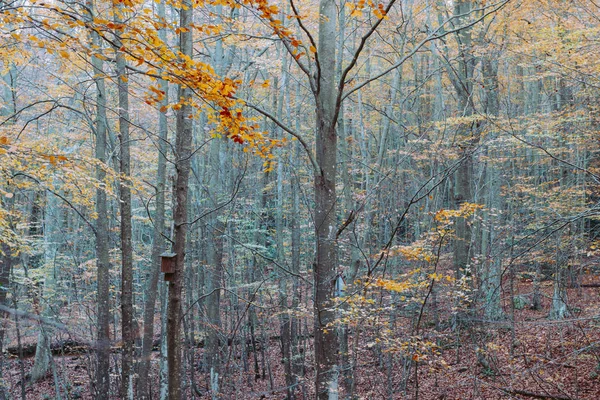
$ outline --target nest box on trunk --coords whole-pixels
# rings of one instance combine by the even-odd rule
[[[161,254],[161,272],[165,274],[163,279],[166,281],[171,281],[176,267],[176,253],[166,252]]]

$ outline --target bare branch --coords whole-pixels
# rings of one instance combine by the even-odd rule
[[[302,136],[288,127],[280,121],[274,116],[268,112],[257,106],[250,103],[246,102],[246,105],[251,108],[270,119],[278,126],[286,132],[293,136],[300,142],[306,153],[316,173],[319,169],[309,145],[306,142]]]
[[[512,0],[504,0],[489,11],[485,12],[478,18],[466,24],[447,31],[443,30],[444,26],[453,21],[455,18],[462,17],[461,15],[452,16],[445,21],[425,38],[420,42],[408,53],[393,65],[373,77],[368,79],[345,93],[343,93],[343,87],[340,88],[339,99],[339,104],[350,95],[364,87],[370,83],[381,78],[401,66],[425,45],[430,42],[444,37],[475,25],[490,15],[498,11],[508,4]],[[479,9],[471,10],[470,13],[474,13],[488,9],[493,6],[486,6]]]

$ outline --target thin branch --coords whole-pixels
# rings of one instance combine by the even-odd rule
[[[579,166],[572,163],[566,160],[560,158],[556,156],[549,151],[543,146],[531,142],[518,136],[515,132],[515,130],[512,126],[512,122],[509,121],[512,130],[505,130],[502,126],[498,124],[493,124],[498,128],[507,133],[520,142],[529,146],[540,150],[548,156],[554,160],[558,162],[569,166],[581,172],[588,174],[598,183],[600,183],[600,176],[594,173],[590,170]]]
[[[283,271],[287,273],[300,279],[309,285],[313,284],[301,275],[290,270],[279,263],[275,259],[271,258],[248,246],[233,236],[228,234],[224,232],[220,232],[225,236],[226,236],[238,245],[249,251],[254,255],[268,261]],[[207,224],[210,226],[214,228],[211,224]]]
[[[337,115],[339,112],[339,106],[343,100],[347,96],[343,96],[343,91],[345,83],[346,78],[352,69],[356,66],[358,59],[364,48],[367,41],[376,31],[379,26],[383,21],[397,0],[390,0],[390,1],[385,9],[383,17],[377,20],[375,24],[373,24],[369,30],[361,39],[358,47],[353,56],[351,61],[341,74],[340,79],[338,85],[338,92],[336,100],[336,114],[334,120],[337,120]]]
[[[42,185],[43,188],[57,197],[64,201],[72,210],[76,212],[79,217],[90,227],[95,236],[97,232],[95,227],[70,201],[60,194],[48,188],[43,186],[40,181],[36,178],[27,174],[20,172],[13,174],[12,178],[19,176],[22,176],[34,181],[39,185]]]
[[[453,16],[445,21],[428,36],[420,42],[407,54],[396,63],[373,77],[366,80],[352,89],[345,93],[344,94],[341,87],[338,96],[340,103],[349,96],[372,82],[386,75],[401,66],[425,45],[430,42],[442,38],[458,31],[472,27],[490,15],[498,11],[512,0],[505,0],[499,4],[499,5],[475,20],[469,23],[447,31],[443,31],[443,27],[454,19],[462,16]],[[470,13],[473,13],[487,9],[492,6],[488,6],[470,11]]]
[[[225,202],[218,205],[214,208],[198,216],[193,220],[180,225],[186,225],[190,226],[194,224],[212,213],[216,212],[230,204],[236,199],[242,182],[247,170],[247,164],[243,171],[243,172],[237,180],[235,184],[234,190],[229,199]]]
[[[312,165],[315,172],[319,171],[318,166],[308,144],[301,135],[285,125],[274,116],[268,112],[257,106],[247,102],[245,104],[256,111],[268,118],[275,123],[275,124],[298,140],[304,149]]]
[[[301,29],[307,36],[312,46],[317,49],[316,43],[312,35],[303,23],[299,13],[295,4],[293,0],[290,0],[290,4],[293,11],[296,17],[298,24]],[[317,85],[320,80],[321,74],[321,68],[320,63],[318,58],[318,54],[315,50],[315,63],[317,70]],[[313,78],[309,74],[309,80]],[[312,87],[312,82],[311,85]]]

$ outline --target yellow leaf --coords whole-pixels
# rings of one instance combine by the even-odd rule
[[[311,45],[309,48],[309,49],[312,53],[316,53],[316,51],[317,51],[315,47]]]

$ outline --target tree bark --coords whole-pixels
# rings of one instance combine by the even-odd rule
[[[46,271],[46,276],[43,287],[43,294],[46,293],[46,304],[53,304],[54,292],[56,289],[56,269],[55,260],[58,247],[58,242],[57,233],[60,229],[60,216],[54,213],[60,213],[56,196],[46,192],[46,199],[43,231],[44,241],[44,263],[43,267]],[[35,382],[40,379],[44,378],[48,370],[52,356],[50,346],[49,329],[45,324],[40,323],[34,363],[31,373],[31,382]],[[49,318],[51,309],[47,306],[42,306],[41,315]]]
[[[495,151],[486,150],[487,160],[484,166],[484,181],[485,203],[481,250],[484,267],[482,283],[484,296],[484,312],[487,319],[494,321],[501,320],[504,316],[501,300],[502,280],[502,265],[500,257],[492,253],[492,248],[496,240],[497,234],[495,230],[498,225],[497,217],[492,216],[492,210],[500,209],[499,177],[496,166],[492,161],[497,159]],[[497,118],[499,114],[498,85],[498,67],[497,60],[500,55],[493,52],[482,59],[482,68],[485,92],[485,99],[484,110],[489,119]],[[493,131],[487,135],[492,141],[496,136]]]
[[[165,249],[165,241],[163,237],[165,229],[165,193],[166,171],[166,158],[168,134],[167,117],[165,112],[159,111],[159,128],[156,188],[155,196],[156,200],[156,210],[154,218],[154,229],[150,271],[146,291],[146,300],[144,310],[144,329],[141,356],[139,367],[138,397],[142,400],[150,399],[148,380],[154,335],[154,321],[160,271],[160,255]],[[168,104],[168,83],[162,78],[159,82],[159,89],[165,93],[164,99],[158,104],[161,108]],[[164,1],[159,1],[157,8],[157,16],[163,20],[165,16],[165,8]],[[159,35],[161,40],[166,41],[166,30],[160,30]]]
[[[123,349],[122,360],[120,395],[121,399],[133,399],[133,365],[134,343],[133,320],[133,266],[132,243],[132,221],[130,179],[131,174],[130,159],[129,107],[128,79],[127,75],[125,53],[120,50],[122,43],[120,35],[115,34],[116,70],[118,79],[119,127],[120,161],[120,178],[119,182],[120,206],[121,278],[121,329]],[[114,23],[121,24],[121,15],[124,11],[124,7],[114,5]]]
[[[338,250],[336,236],[336,199],[337,146],[336,123],[336,95],[338,91],[335,82],[335,44],[337,11],[335,1],[331,0],[321,0],[319,6],[320,11],[318,53],[320,65],[320,74],[317,84],[316,103],[316,161],[319,169],[314,174],[315,205],[316,260],[313,273],[315,289],[314,312],[316,383],[317,399],[326,400],[332,394],[337,393],[338,357],[339,344],[335,328],[331,325],[335,318],[335,308],[332,302],[334,294],[334,285],[337,269]]]
[[[455,68],[449,67],[449,74],[458,98],[458,116],[465,118],[472,116],[474,112],[473,97],[473,76],[476,60],[472,53],[472,36],[470,28],[464,28],[455,34],[459,51],[457,59],[459,65]],[[456,172],[454,190],[455,208],[460,208],[463,203],[472,202],[473,197],[471,187],[473,179],[473,157],[472,153],[479,140],[473,123],[467,120],[459,123],[457,135],[458,144],[463,160]],[[458,218],[456,222],[454,246],[454,263],[458,276],[471,274],[470,268],[471,228],[466,218]],[[467,24],[473,4],[470,0],[456,0],[454,4],[454,15],[458,22],[458,26]]]
[[[176,255],[176,264],[169,290],[167,325],[167,354],[169,374],[169,400],[178,400],[182,399],[181,386],[181,346],[180,333],[182,297],[182,286],[183,282],[186,244],[188,211],[187,200],[188,196],[192,134],[192,109],[191,102],[192,92],[190,88],[180,84],[178,96],[179,100],[182,104],[177,114],[176,127],[176,165],[176,174],[174,206],[174,251]],[[180,51],[182,55],[192,58],[193,41],[191,24],[192,22],[193,8],[190,0],[184,0],[180,9],[180,41]]]
[[[0,243],[0,305],[6,306],[6,301],[12,268],[14,261],[11,247],[5,243]],[[8,315],[4,312],[0,312],[1,321],[0,322],[0,378],[4,377],[4,354],[3,349],[6,330],[6,323],[8,319]],[[3,378],[0,381],[0,400],[6,400],[10,395],[9,390]],[[13,198],[7,200],[1,201],[4,206],[8,205],[7,209],[10,210],[14,201]],[[9,226],[12,228],[12,222]]]
[[[96,88],[96,116],[93,129],[96,137],[95,150],[95,156],[99,163],[96,169],[96,178],[100,185],[96,191],[96,234],[97,280],[98,284],[97,303],[97,342],[96,399],[104,399],[110,395],[110,379],[109,375],[110,361],[110,331],[109,278],[110,263],[109,252],[109,243],[107,198],[104,186],[105,174],[104,167],[106,160],[106,148],[107,144],[106,135],[107,130],[106,121],[106,92],[102,59],[92,54],[91,60]],[[101,51],[101,42],[98,32],[91,30],[91,46]],[[92,21],[94,17],[95,0],[87,0],[86,4],[88,21]]]
[[[211,375],[215,377],[213,382],[218,385],[219,378],[221,373],[220,366],[221,318],[220,314],[221,310],[221,288],[223,284],[223,236],[225,228],[225,224],[219,220],[215,219],[211,228],[209,228],[210,232],[211,244],[208,250],[209,260],[209,264],[212,270],[207,282],[206,292],[211,294],[206,298],[207,315],[209,326],[206,339],[206,358],[208,369]],[[218,396],[218,393],[212,393],[213,397]],[[212,388],[218,390],[218,386]]]

